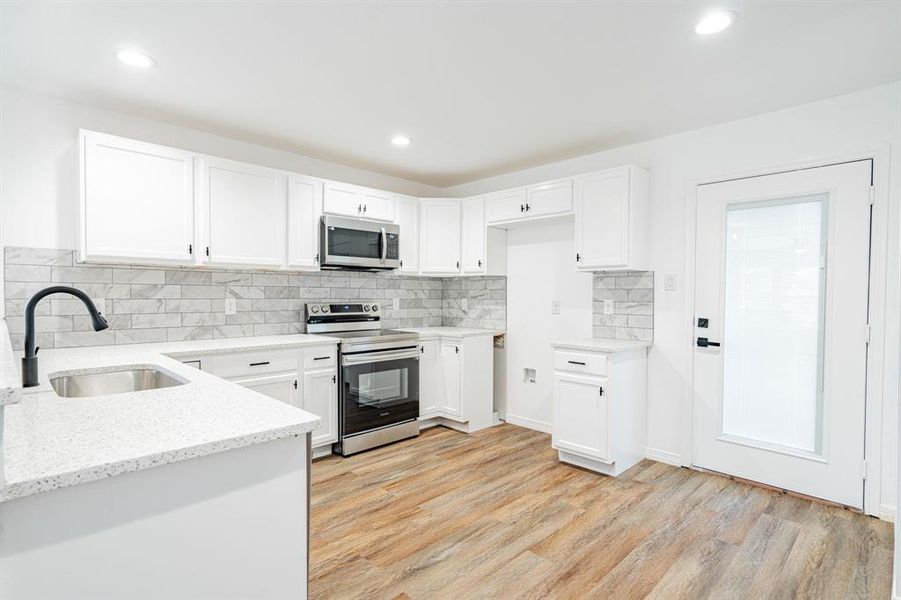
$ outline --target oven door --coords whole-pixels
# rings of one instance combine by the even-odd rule
[[[342,438],[382,427],[415,419],[419,417],[419,351],[417,346],[407,349],[342,355],[342,387],[341,394],[343,414],[342,425]]]
[[[348,267],[390,269],[399,267],[399,227],[393,224],[337,217],[327,215],[322,217],[320,241],[321,245],[322,267]]]

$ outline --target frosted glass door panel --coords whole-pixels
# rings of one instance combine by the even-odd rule
[[[730,205],[726,212],[723,360],[723,434],[755,442],[819,454],[822,446],[822,382],[827,194],[779,200]]]

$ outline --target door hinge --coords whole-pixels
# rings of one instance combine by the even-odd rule
[[[871,341],[871,327],[868,323],[865,327],[865,343],[869,344]]]
[[[869,201],[870,205],[875,205],[876,199],[876,190],[875,186],[871,185],[869,189]]]
[[[861,479],[866,480],[868,476],[868,461],[864,459],[861,463]]]

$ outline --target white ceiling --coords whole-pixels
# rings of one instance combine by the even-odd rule
[[[726,1],[722,3],[659,1],[631,2],[232,2],[228,3],[100,2],[4,3],[0,23],[2,82],[26,89],[153,118],[438,186],[454,184],[803,103],[901,79],[901,1]],[[712,37],[695,36],[692,25],[711,6],[736,9],[741,17],[731,29]],[[122,44],[138,44],[158,59],[157,68],[139,73],[116,62],[115,49]],[[397,131],[413,137],[413,144],[402,150],[387,143]]]

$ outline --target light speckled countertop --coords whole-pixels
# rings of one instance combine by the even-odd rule
[[[496,336],[505,334],[504,330],[490,329],[439,326],[435,327],[399,328],[399,330],[418,333],[422,339],[426,339],[430,337],[456,337],[461,338],[466,337],[487,335]]]
[[[648,348],[652,346],[651,342],[632,340],[625,340],[602,338],[576,338],[578,339],[557,340],[550,343],[553,348],[580,350],[603,352],[617,352],[643,348]]]
[[[270,349],[286,349],[339,342],[326,336],[292,335],[44,350],[39,353],[41,386],[22,390],[20,403],[5,408],[5,485],[0,492],[0,502],[174,462],[309,432],[319,427],[319,417],[181,363],[177,357]],[[126,368],[151,364],[187,380],[186,384],[168,388],[85,398],[61,398],[51,389],[48,373],[88,371],[112,367]]]
[[[5,319],[0,319],[0,406],[18,402],[20,398],[21,385],[20,372],[17,366],[18,357],[14,354],[9,336],[7,324]]]

